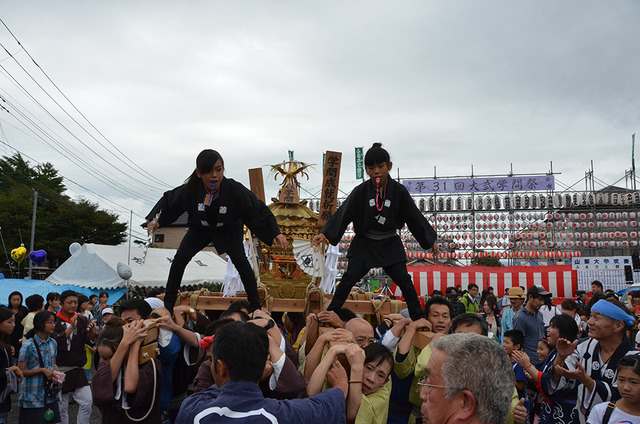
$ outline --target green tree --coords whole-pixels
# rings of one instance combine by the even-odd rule
[[[118,222],[117,215],[98,209],[98,205],[83,199],[75,201],[64,194],[66,190],[63,179],[51,163],[46,163],[33,167],[19,154],[9,157],[1,157],[0,162],[0,225],[4,243],[0,269],[7,277],[11,276],[11,271],[6,259],[8,255],[14,269],[12,274],[16,277],[16,262],[11,259],[10,251],[23,243],[29,249],[34,190],[38,190],[38,200],[34,250],[44,250],[47,254],[47,265],[55,268],[70,256],[68,248],[72,242],[107,244],[120,244],[126,240],[127,224]],[[28,266],[28,258],[19,266],[24,269]]]

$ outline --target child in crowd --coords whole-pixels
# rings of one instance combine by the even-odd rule
[[[617,386],[622,398],[615,402],[604,402],[594,406],[587,420],[587,424],[628,423],[640,423],[640,351],[636,350],[632,350],[622,357],[618,363]]]
[[[54,369],[56,369],[57,343],[51,336],[54,331],[54,314],[48,311],[41,311],[35,315],[33,323],[34,327],[27,335],[27,341],[23,344],[18,357],[18,366],[22,371],[24,378],[22,382],[18,402],[20,408],[19,417],[19,424],[54,423],[60,422],[60,415],[58,405],[60,398],[60,392],[53,396],[45,391],[45,383],[54,378]],[[45,420],[46,411],[48,416],[52,415],[53,419]]]
[[[44,298],[37,294],[33,294],[35,295],[28,296],[25,300],[29,312],[22,322],[23,330],[23,338],[21,342],[24,343],[26,340],[26,335],[33,327],[33,320],[37,312],[44,310]]]
[[[17,387],[18,379],[22,379],[22,372],[18,367],[13,365],[11,350],[10,338],[15,326],[15,316],[13,311],[4,307],[0,307],[0,402],[0,423],[7,423],[7,419],[8,413],[11,409],[11,398],[10,394],[17,391]]]
[[[553,349],[552,345],[551,347],[549,343],[549,341],[545,338],[541,338],[538,343],[537,352],[539,359],[540,363],[543,363]]]
[[[91,303],[88,297],[83,294],[78,294],[78,306],[77,313],[86,317],[89,321],[93,321],[92,307]],[[87,360],[84,366],[85,371],[87,375],[87,379],[91,382],[91,376],[90,372],[92,367],[93,357],[95,353],[95,349],[89,345],[85,345],[86,354]]]
[[[519,330],[513,329],[505,332],[503,336],[503,346],[507,354],[512,362],[512,366],[515,374],[516,382],[516,388],[520,399],[524,398],[525,400],[524,406],[529,411],[529,403],[526,388],[527,378],[522,367],[515,361],[512,355],[514,351],[523,351],[524,339],[523,333]]]
[[[57,313],[57,311],[60,307],[60,294],[56,292],[50,292],[49,294],[48,292],[46,299],[45,310],[49,311],[55,314]]]
[[[350,366],[349,387],[346,409],[347,421],[353,421],[357,424],[383,424],[387,422],[391,385],[389,377],[393,368],[393,355],[387,348],[377,343],[373,343],[362,349],[356,344],[351,343],[347,344],[335,344],[328,351],[325,357],[315,370],[307,387],[307,396],[313,396],[321,391],[327,374],[334,368],[342,367],[336,356],[344,353]]]
[[[367,174],[370,179],[357,186],[324,226],[319,234],[314,237],[312,243],[317,245],[325,241],[336,246],[342,237],[349,223],[353,223],[355,235],[352,241],[347,255],[349,259],[347,269],[337,287],[333,298],[327,309],[335,311],[342,307],[352,287],[359,281],[374,267],[383,267],[386,272],[402,291],[412,319],[417,320],[422,317],[422,311],[414,285],[406,266],[406,253],[398,232],[405,224],[423,249],[433,249],[434,254],[439,251],[436,242],[437,234],[417,207],[406,188],[388,175],[393,166],[389,154],[380,143],[376,143],[366,152],[364,160]]]

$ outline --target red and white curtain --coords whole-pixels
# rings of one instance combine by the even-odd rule
[[[464,267],[452,267],[433,265],[427,266],[408,266],[408,272],[412,277],[418,296],[425,296],[430,294],[435,290],[440,290],[444,293],[447,287],[454,287],[459,284],[465,289],[472,283],[477,284],[481,291],[490,286],[494,288],[494,293],[498,298],[504,295],[505,289],[516,286],[527,288],[533,285],[541,285],[553,294],[553,298],[574,298],[577,287],[577,271],[572,270],[572,265],[557,265],[534,267],[517,266],[500,268],[476,266]],[[402,296],[400,289],[393,283],[392,292],[397,296]]]

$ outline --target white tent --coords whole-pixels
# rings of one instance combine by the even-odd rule
[[[129,246],[117,246],[86,244],[81,246],[75,243],[69,248],[73,255],[46,279],[50,282],[56,284],[72,284],[87,287],[106,289],[126,286],[126,281],[120,278],[117,271],[117,264],[121,262],[130,266],[132,271],[132,276],[129,281],[131,286],[157,287],[166,285],[169,269],[176,252],[176,249],[167,249],[149,248],[143,265],[143,247],[132,246],[129,259]],[[208,282],[223,282],[226,270],[226,261],[213,252],[200,251],[191,261],[186,268],[182,281],[182,285],[190,285]]]

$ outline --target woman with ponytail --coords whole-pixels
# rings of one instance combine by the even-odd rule
[[[183,185],[165,193],[147,216],[147,229],[149,234],[162,226],[166,226],[177,220],[186,211],[188,215],[188,230],[181,242],[170,268],[163,305],[172,313],[185,268],[192,258],[212,242],[218,254],[227,253],[239,273],[253,311],[261,308],[254,272],[246,257],[243,242],[243,226],[245,225],[264,242],[269,245],[274,243],[283,249],[287,247],[287,240],[281,233],[276,220],[269,208],[249,190],[237,181],[224,177],[224,161],[217,151],[208,149],[201,151],[196,160],[196,168]]]

